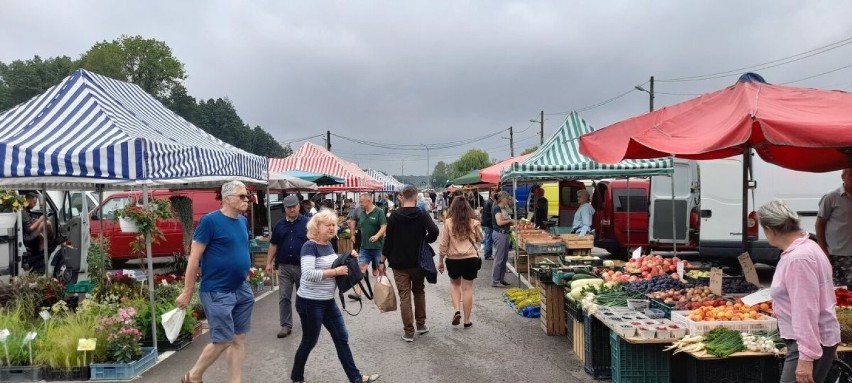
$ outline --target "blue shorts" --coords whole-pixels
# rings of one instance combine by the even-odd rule
[[[361,248],[359,254],[359,264],[368,265],[372,262],[374,269],[378,267],[381,263],[382,249],[365,249]]]
[[[232,341],[235,334],[246,334],[250,329],[251,316],[254,303],[254,297],[248,282],[244,282],[236,291],[221,291],[199,292],[200,300],[203,306],[210,330],[211,343],[227,343]]]

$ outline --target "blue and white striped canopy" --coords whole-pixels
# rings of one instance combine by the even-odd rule
[[[392,176],[386,174],[380,171],[372,169],[363,169],[371,178],[375,179],[383,184],[383,191],[392,191],[397,192],[402,190],[406,185],[402,183],[396,179]]]
[[[40,95],[0,115],[0,184],[30,185],[91,183],[115,187],[142,184],[186,184],[227,180],[238,180],[264,184],[267,167],[266,158],[249,153],[223,142],[178,116],[136,85],[116,80],[83,70],[78,70],[58,84]]]

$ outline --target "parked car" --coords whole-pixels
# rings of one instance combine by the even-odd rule
[[[130,244],[134,239],[135,234],[122,232],[115,216],[116,211],[131,203],[142,203],[142,192],[121,192],[113,194],[104,200],[102,204],[91,211],[90,216],[90,232],[94,239],[101,232],[110,240],[112,261],[120,261],[139,258],[131,252]],[[217,210],[221,207],[221,201],[216,199],[217,194],[216,190],[151,190],[148,198],[166,199],[170,200],[174,206],[177,199],[185,198],[191,201],[192,219],[192,230],[197,226],[201,217],[210,212]],[[157,225],[165,237],[152,245],[152,257],[158,257],[172,256],[185,253],[185,246],[188,246],[190,237],[185,239],[183,226],[177,214],[174,218],[158,220]]]

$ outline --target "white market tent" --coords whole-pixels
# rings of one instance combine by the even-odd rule
[[[371,169],[363,169],[370,177],[377,180],[382,183],[383,186],[382,191],[389,191],[398,192],[402,190],[406,185],[393,177],[383,172],[377,170]]]
[[[216,187],[227,181],[236,180],[262,185],[266,183],[267,162],[265,158],[251,154],[223,142],[178,116],[136,85],[111,79],[85,70],[78,70],[42,94],[0,115],[0,185],[20,189],[89,190],[141,188],[146,191],[150,186],[191,187]],[[88,245],[88,216],[82,214],[81,264],[85,262]],[[154,343],[156,347],[156,310],[152,309]],[[147,258],[149,271],[152,267],[149,237]],[[148,282],[153,286],[153,273],[148,273]],[[154,297],[151,289],[150,297],[152,306]]]

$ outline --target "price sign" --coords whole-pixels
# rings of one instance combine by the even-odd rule
[[[49,311],[47,310],[42,310],[39,314],[41,318],[45,321],[48,321],[51,317],[51,315]]]
[[[78,346],[77,351],[94,351],[96,348],[97,339],[95,338],[80,338],[78,341]]]
[[[677,264],[676,269],[680,280],[683,280],[684,276],[684,265],[686,261],[679,261]]]
[[[37,333],[35,332],[28,332],[22,341],[23,344],[25,345],[32,341],[37,337]]]
[[[641,257],[642,251],[642,247],[639,247],[632,252],[632,259],[638,259]]]
[[[738,256],[739,261],[746,281],[756,286],[760,286],[760,281],[752,261],[749,254],[747,252]]]
[[[10,333],[8,329],[3,329],[1,330],[0,331],[0,342],[1,342],[5,343]]]
[[[716,295],[721,296],[723,295],[722,288],[722,278],[723,274],[721,269],[717,268],[711,268],[710,273],[709,280],[709,284],[710,292]]]
[[[762,289],[754,293],[748,295],[742,298],[742,302],[747,305],[752,306],[765,302],[770,301],[771,297],[768,288]]]

